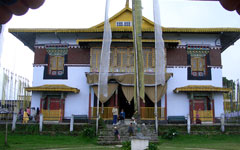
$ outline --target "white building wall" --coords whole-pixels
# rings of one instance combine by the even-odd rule
[[[89,103],[89,86],[87,83],[87,79],[85,75],[85,72],[90,72],[90,67],[68,67],[68,79],[63,80],[59,79],[48,79],[44,80],[43,77],[44,68],[43,66],[41,67],[34,67],[33,83],[33,87],[36,86],[40,86],[46,84],[64,84],[68,86],[80,89],[80,92],[76,94],[74,93],[68,93],[66,98],[65,101],[65,112],[64,116],[68,118],[69,117],[73,114],[83,114],[88,115]],[[37,102],[39,101],[40,103],[40,98],[38,94],[34,92],[33,95],[32,100],[34,103],[34,105],[41,104]]]
[[[177,116],[181,115],[186,116],[189,114],[189,100],[186,93],[174,93],[174,89],[176,88],[185,86],[190,85],[210,85],[218,87],[222,87],[222,69],[218,68],[213,68],[211,69],[212,75],[212,80],[187,80],[187,67],[182,68],[178,67],[174,67],[176,68],[167,68],[167,72],[169,73],[173,73],[173,77],[170,78],[168,82],[167,89],[167,115],[170,116]],[[214,95],[215,105],[215,116],[219,118],[220,114],[224,112],[223,107],[223,95],[221,94],[216,94]],[[163,97],[161,101],[164,101]]]

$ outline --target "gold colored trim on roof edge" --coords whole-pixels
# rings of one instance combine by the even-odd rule
[[[57,84],[59,85],[50,85],[48,84],[46,85],[34,87],[29,87],[25,88],[27,92],[28,91],[48,91],[63,92],[70,92],[79,93],[80,91],[79,89],[71,87],[69,87],[65,85]]]
[[[206,85],[188,85],[190,86],[179,87],[181,88],[177,88],[173,91],[176,93],[183,92],[231,92],[231,89],[227,88],[217,87]]]
[[[82,42],[101,42],[104,40],[102,39],[77,39],[77,41],[76,39],[77,43]],[[133,39],[112,39],[112,42],[133,42]],[[181,41],[179,40],[164,40],[165,43],[179,43],[180,45]],[[151,42],[149,43],[155,42],[155,40],[147,39],[142,39],[142,42]]]
[[[12,32],[31,32],[38,33],[36,32],[48,33],[52,33],[50,32],[56,33],[54,32],[61,33],[78,33],[84,32],[103,32],[103,29],[88,28],[76,29],[68,29],[58,28],[60,29],[54,28],[15,28],[11,28],[7,31]],[[199,33],[216,32],[240,32],[240,28],[170,28],[162,27],[164,33],[165,32],[178,32],[195,33]],[[133,31],[131,27],[115,27],[117,28],[112,28],[112,31],[115,32],[131,32]],[[143,27],[142,32],[154,32],[154,28],[144,28]]]
[[[55,88],[57,89],[52,88],[54,89],[42,88],[26,88],[27,91],[48,91],[63,92],[70,92],[79,93],[80,91],[76,89],[61,89]]]
[[[109,19],[109,23],[110,22],[119,16],[127,10],[131,12],[132,12],[132,9],[128,7],[126,7],[121,10],[116,14]],[[154,28],[154,23],[155,22],[153,22],[145,17],[143,16],[142,15],[142,19],[150,24],[152,24]],[[90,28],[93,29],[98,29],[96,28],[100,27],[104,25],[104,21]]]

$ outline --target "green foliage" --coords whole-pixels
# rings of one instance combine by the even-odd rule
[[[96,137],[95,130],[96,129],[92,127],[86,126],[80,133],[81,136],[85,137],[92,138]]]
[[[166,132],[163,133],[162,138],[165,139],[169,139],[170,140],[177,136],[178,134],[176,130],[177,129],[171,128],[173,129],[170,129]]]
[[[106,125],[103,119],[101,117],[99,120],[99,127],[102,128],[106,128]]]
[[[157,149],[158,145],[153,143],[149,143],[149,145],[147,149],[148,150],[157,150],[158,148]]]
[[[125,141],[127,142],[123,142],[122,145],[122,150],[131,150],[131,142],[129,141]]]

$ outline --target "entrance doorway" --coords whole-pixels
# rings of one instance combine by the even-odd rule
[[[62,120],[64,113],[64,108],[65,100],[60,98],[60,95],[59,97],[55,96],[48,96],[44,99],[41,99],[41,108],[40,108],[42,115],[43,113],[44,118],[43,118],[44,120],[53,121],[58,121]]]
[[[119,111],[120,113],[122,109],[124,110],[126,118],[128,118],[128,119],[132,117],[134,113],[134,100],[133,100],[129,103],[125,97],[124,95],[121,87],[119,87],[118,90],[118,101],[119,107]]]

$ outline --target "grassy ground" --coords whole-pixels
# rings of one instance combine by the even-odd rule
[[[9,146],[8,148],[4,146],[4,134],[0,132],[0,150],[86,150],[96,150],[100,149],[105,150],[110,149],[119,150],[121,149],[115,146],[100,146],[96,144],[96,139],[89,139],[77,136],[55,135],[56,136],[40,135],[29,135],[9,134],[8,138],[8,142]],[[240,150],[240,135],[213,135],[209,136],[203,135],[180,135],[175,138],[171,140],[160,139],[160,142],[158,148],[160,150]]]
[[[114,146],[100,146],[96,144],[96,137],[95,139],[91,139],[85,138],[78,136],[74,136],[58,135],[53,136],[47,135],[27,135],[9,134],[8,137],[8,143],[9,147],[4,146],[4,134],[0,132],[0,150],[79,150],[90,149],[88,150],[95,149],[105,149],[103,150],[110,149],[115,149],[117,150],[118,148]]]
[[[161,150],[206,150],[240,150],[240,135],[213,135],[209,136],[205,135],[186,135],[182,136],[180,135],[172,140],[170,140],[160,139],[160,145],[157,147]]]

